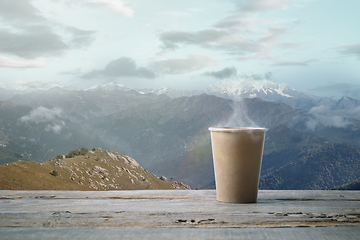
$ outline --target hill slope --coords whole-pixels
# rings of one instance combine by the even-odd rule
[[[350,191],[356,190],[360,190],[360,178],[352,182],[338,186],[331,189],[332,190],[352,190]]]
[[[89,151],[81,149],[83,151],[72,151],[66,156],[60,156],[47,162],[41,163],[23,161],[19,161],[0,166],[0,189],[5,190],[118,190],[153,189],[190,189],[187,185],[175,181],[171,182],[167,181],[164,177],[159,178],[143,169],[135,160],[129,157],[113,152],[96,149]]]
[[[310,189],[330,189],[336,186],[351,182],[359,178],[360,178],[360,147],[355,146],[345,143],[329,143],[314,149],[305,151],[297,155],[294,160],[283,165],[279,168],[261,177],[260,182],[260,188],[265,189],[303,190]]]

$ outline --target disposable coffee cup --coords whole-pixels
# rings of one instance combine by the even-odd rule
[[[232,127],[210,127],[213,158],[214,166],[216,189],[216,196],[218,201],[230,203],[253,203],[257,202],[258,189],[263,151],[266,128]]]

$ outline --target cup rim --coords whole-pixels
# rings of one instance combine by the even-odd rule
[[[213,132],[214,131],[230,132],[247,131],[264,131],[264,132],[268,130],[267,128],[255,127],[209,127],[209,131]]]

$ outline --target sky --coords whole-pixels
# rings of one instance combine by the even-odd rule
[[[256,80],[265,79],[278,83],[286,83],[297,90],[318,96],[324,96],[337,99],[345,95],[351,97],[360,99],[360,0],[181,0],[130,0],[126,1],[110,0],[0,0],[0,87],[20,89],[30,86],[44,87],[49,86],[61,86],[86,89],[95,85],[111,82],[117,82],[132,88],[157,88],[166,86],[177,89],[199,89],[203,90],[221,80],[236,80],[249,79]]]

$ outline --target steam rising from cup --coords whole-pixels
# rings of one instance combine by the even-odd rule
[[[260,127],[254,123],[249,117],[247,111],[247,107],[243,100],[238,102],[233,102],[231,105],[233,112],[231,116],[227,119],[227,121],[221,122],[220,121],[219,126],[226,127]]]

